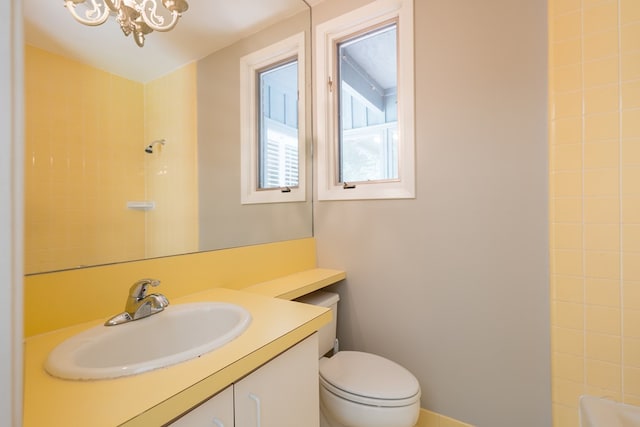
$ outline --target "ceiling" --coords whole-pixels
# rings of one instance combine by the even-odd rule
[[[188,0],[189,8],[183,15],[174,29],[168,32],[153,32],[147,35],[144,47],[138,47],[131,36],[125,37],[113,16],[100,26],[91,27],[78,23],[65,8],[62,0],[23,0],[25,39],[26,43],[63,56],[75,59],[92,66],[135,81],[147,82],[166,74],[188,63],[202,58],[248,35],[256,32],[282,19],[309,9],[303,0]],[[319,1],[308,2],[313,5]]]

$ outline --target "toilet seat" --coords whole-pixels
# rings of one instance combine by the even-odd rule
[[[386,407],[399,407],[412,405],[420,399],[420,389],[418,381],[408,370],[392,361],[374,354],[352,351],[340,351],[330,358],[321,358],[320,363],[320,382],[322,387],[339,397],[353,402],[371,406]]]

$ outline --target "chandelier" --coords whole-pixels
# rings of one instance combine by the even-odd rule
[[[74,19],[85,25],[92,26],[102,25],[106,21],[110,14],[114,14],[125,36],[132,34],[136,44],[140,47],[144,46],[145,35],[155,31],[165,32],[174,28],[182,13],[188,9],[188,4],[185,0],[64,0],[65,6],[70,12]],[[171,14],[165,12],[166,16],[158,13],[158,1],[162,1],[163,8]],[[76,8],[78,4],[83,4],[84,14],[80,13]]]

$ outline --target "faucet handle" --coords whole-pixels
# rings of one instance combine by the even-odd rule
[[[160,280],[147,278],[136,281],[131,287],[129,293],[131,298],[134,298],[138,300],[145,298],[147,295],[147,290],[150,285],[154,287],[160,285]]]

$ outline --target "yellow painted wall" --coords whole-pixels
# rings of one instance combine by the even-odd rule
[[[573,427],[578,425],[577,409],[578,397],[584,393],[608,397],[634,404],[640,404],[640,3],[636,0],[549,0],[550,168],[550,229],[552,329],[552,386],[554,427]]]
[[[29,273],[144,257],[144,217],[125,209],[126,200],[144,200],[144,168],[143,85],[30,46],[25,46],[25,201],[25,271]],[[123,240],[117,232],[122,231],[128,238]]]
[[[189,64],[168,75],[146,84],[131,81],[31,46],[25,46],[26,157],[25,176],[25,272],[31,273],[165,255],[193,252],[198,248],[196,63]],[[126,201],[155,200],[157,208],[148,212],[126,209]],[[162,138],[168,140],[164,147],[156,146],[154,154],[146,154],[143,149],[149,142]]]
[[[101,318],[107,319],[123,310],[130,286],[138,279],[149,277],[161,280],[161,286],[153,291],[165,294],[169,300],[216,287],[238,289],[316,267],[315,242],[313,238],[288,241],[169,257],[27,276],[24,282],[24,328],[26,337]]]

